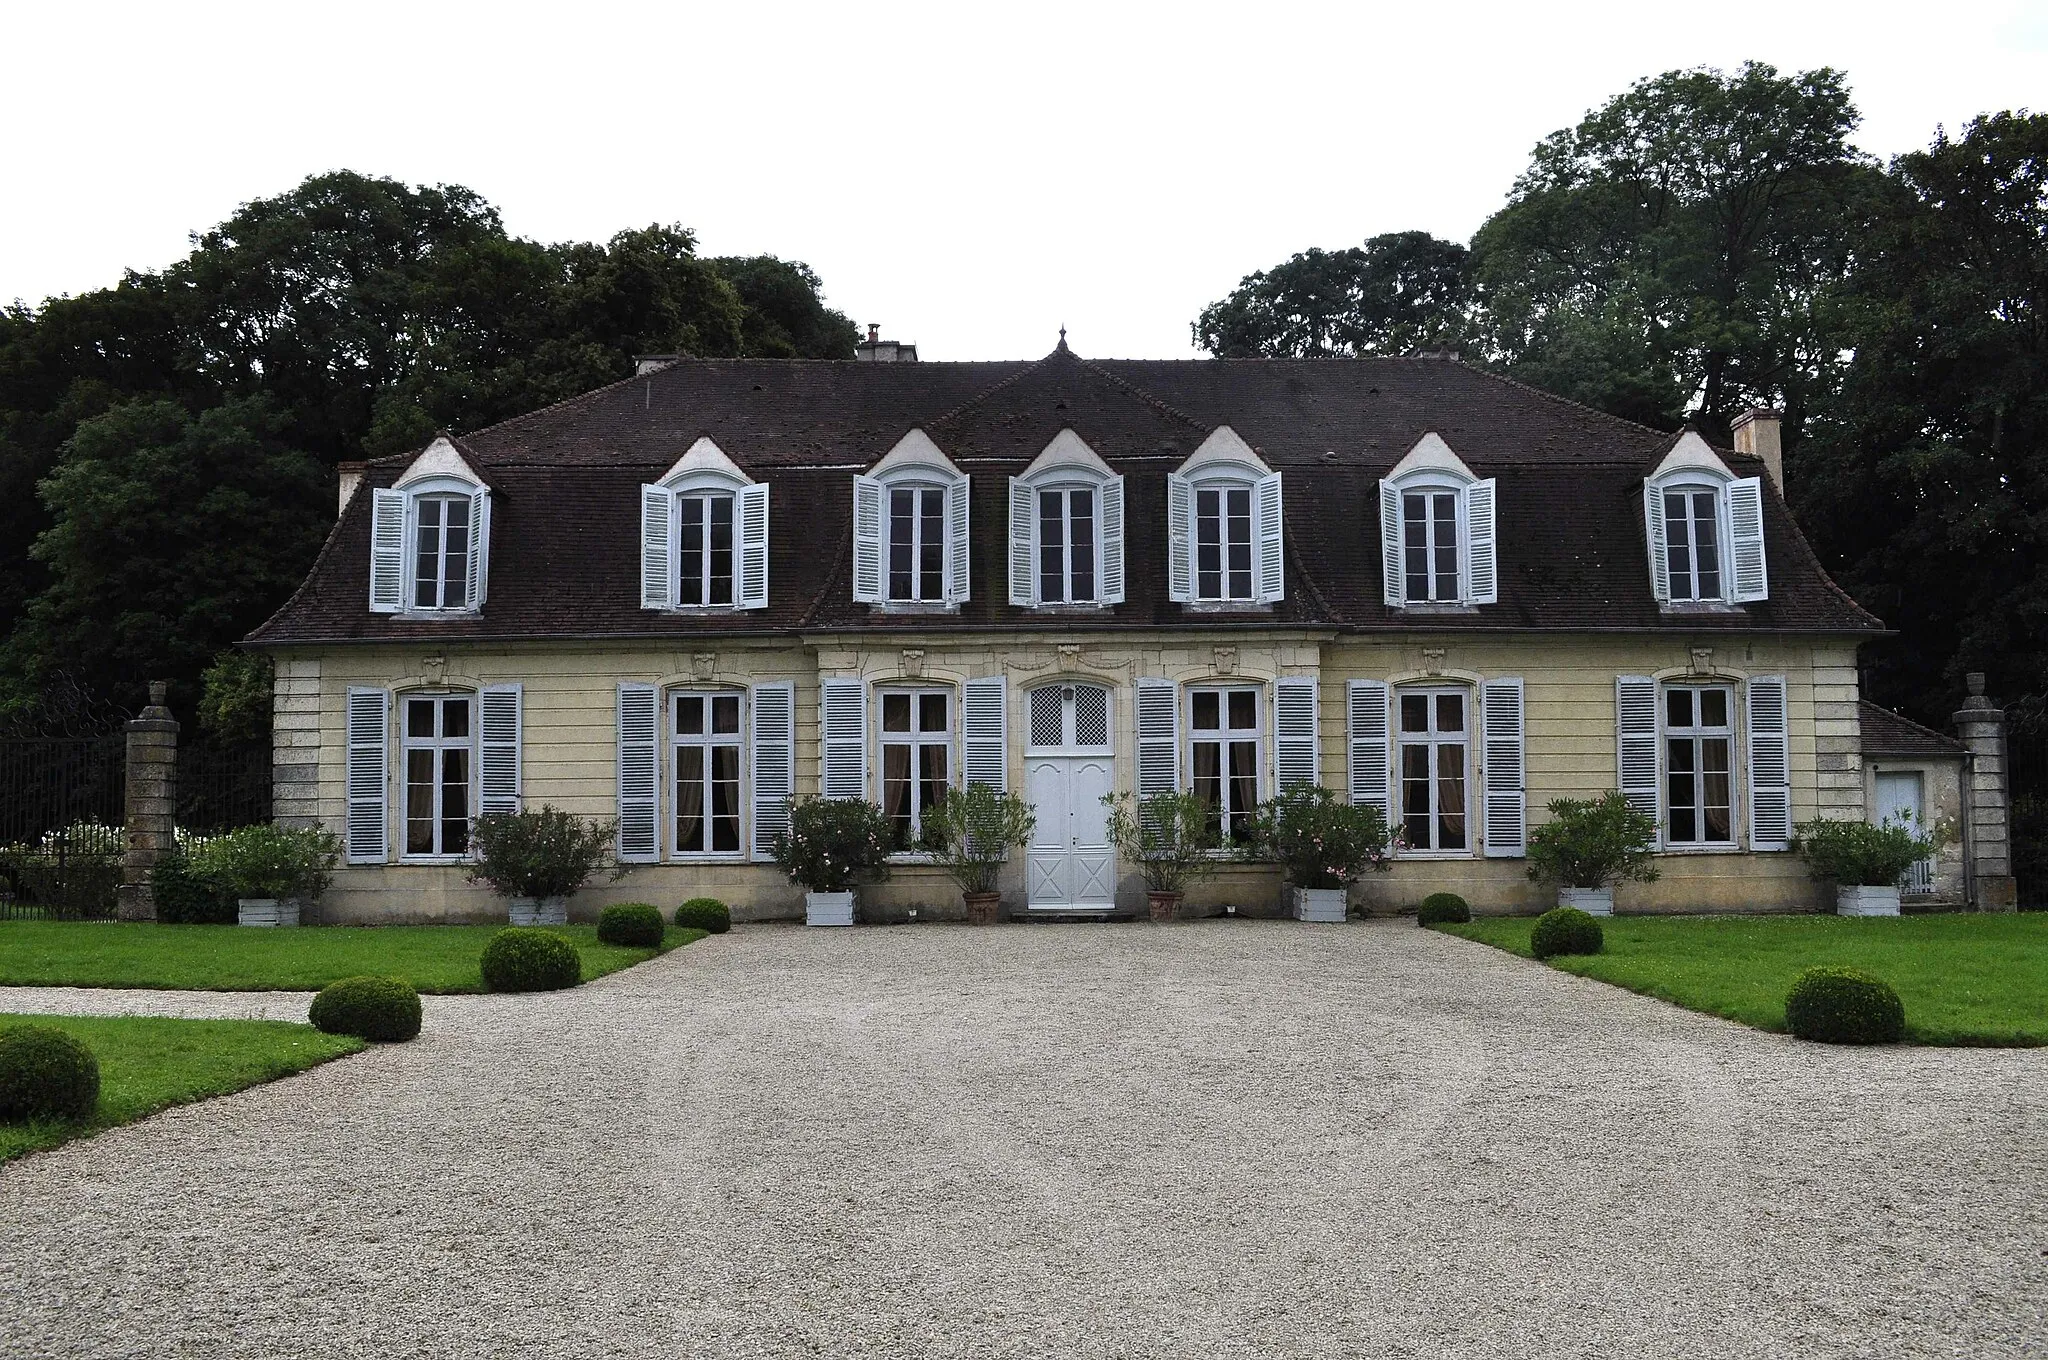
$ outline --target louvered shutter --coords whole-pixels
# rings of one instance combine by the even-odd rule
[[[388,859],[388,797],[390,693],[385,689],[349,687],[346,696],[345,828],[347,861],[352,864],[380,864]]]
[[[1405,607],[1405,574],[1403,556],[1402,499],[1398,488],[1390,481],[1384,479],[1379,482],[1381,542],[1383,565],[1383,600],[1389,607]]]
[[[404,604],[404,539],[408,497],[402,491],[375,489],[372,495],[371,558],[369,606],[372,612],[400,612]]]
[[[1178,787],[1178,721],[1176,684],[1168,678],[1142,677],[1136,681],[1137,735],[1138,741],[1136,791],[1140,800],[1162,793],[1174,793]]]
[[[753,858],[763,860],[772,858],[774,840],[790,827],[790,807],[794,792],[794,685],[783,682],[754,685],[751,690],[753,819]]]
[[[1192,487],[1187,478],[1169,472],[1167,476],[1168,555],[1169,596],[1173,602],[1190,602],[1193,598],[1192,547]]]
[[[1752,677],[1747,686],[1748,748],[1751,819],[1751,850],[1763,851],[1788,849],[1793,833],[1789,771],[1789,736],[1786,677],[1773,675]]]
[[[673,607],[676,576],[675,541],[675,497],[666,487],[642,484],[642,548],[641,579],[642,609],[667,609]]]
[[[1651,580],[1654,598],[1661,603],[1670,600],[1669,568],[1661,491],[1655,483],[1646,482],[1644,489],[1644,511]]]
[[[1655,818],[1659,816],[1658,687],[1654,679],[1640,676],[1616,676],[1617,750],[1617,785],[1631,805]]]
[[[1378,680],[1351,680],[1347,685],[1348,788],[1350,801],[1356,805],[1377,807],[1392,823],[1389,796],[1390,762],[1389,739],[1389,686]]]
[[[946,601],[953,604],[964,604],[970,596],[969,521],[970,489],[969,478],[963,475],[946,486],[947,537],[946,560]]]
[[[487,596],[491,516],[490,495],[487,489],[479,489],[470,496],[470,518],[471,532],[466,564],[466,608],[480,610]]]
[[[1731,600],[1738,602],[1762,601],[1768,598],[1767,566],[1764,539],[1761,481],[1758,477],[1733,480],[1726,491],[1730,534]]]
[[[480,815],[515,814],[521,810],[522,783],[523,693],[519,684],[484,686],[479,693],[478,754],[478,811]]]
[[[736,593],[738,607],[744,610],[766,609],[769,599],[769,486],[765,483],[753,483],[739,489],[735,495],[735,514],[737,533],[737,570]]]
[[[1480,683],[1483,730],[1483,758],[1482,779],[1485,856],[1490,857],[1523,857],[1526,852],[1526,799],[1525,776],[1524,685],[1521,677],[1496,677]]]
[[[618,763],[617,777],[618,857],[622,863],[646,863],[659,859],[658,799],[658,707],[655,687],[646,684],[620,683],[617,694],[617,729]]]
[[[1315,785],[1319,780],[1318,685],[1314,677],[1282,677],[1275,682],[1275,763],[1277,783],[1282,790],[1299,785]]]
[[[1101,570],[1098,579],[1098,600],[1105,605],[1122,604],[1125,599],[1124,506],[1124,477],[1117,474],[1104,480],[1100,488],[1100,534]]]
[[[1000,792],[1007,792],[1006,679],[1002,675],[968,680],[963,687],[962,712],[963,781],[968,784],[984,784]]]
[[[821,793],[826,798],[866,798],[868,786],[866,746],[867,694],[865,683],[857,679],[829,679],[820,683],[821,768]]]
[[[1284,599],[1283,502],[1281,473],[1273,473],[1258,479],[1254,487],[1255,517],[1255,535],[1256,599],[1262,603],[1274,603]]]
[[[1035,569],[1036,488],[1019,478],[1011,478],[1009,484],[1009,601],[1013,606],[1028,607],[1038,603],[1037,576]]]
[[[884,544],[886,489],[877,479],[857,475],[854,480],[853,567],[853,595],[857,602],[879,603],[885,599]]]
[[[1468,576],[1465,586],[1465,603],[1473,605],[1497,603],[1496,516],[1496,479],[1487,479],[1473,483],[1464,489]]]

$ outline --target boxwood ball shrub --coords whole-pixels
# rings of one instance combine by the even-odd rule
[[[421,1030],[422,1010],[418,993],[408,982],[393,978],[358,976],[331,983],[317,994],[309,1009],[309,1021],[317,1028],[328,1033],[358,1037],[375,1042],[404,1042],[415,1038]]]
[[[580,956],[567,938],[538,927],[510,927],[496,933],[485,947],[481,959],[481,971],[487,989],[493,992],[526,992],[562,989],[578,985],[581,980]]]
[[[1538,918],[1532,932],[1531,951],[1536,958],[1543,959],[1561,955],[1587,955],[1601,952],[1604,944],[1602,928],[1597,920],[1584,911],[1574,908],[1558,908],[1546,912]]]
[[[682,903],[675,912],[674,921],[677,927],[700,929],[712,934],[726,933],[731,927],[731,914],[726,904],[716,898],[698,897]]]
[[[0,1122],[80,1121],[94,1116],[99,1104],[100,1076],[97,1058],[85,1044],[60,1029],[39,1025],[22,1025],[0,1030]]]
[[[639,902],[608,905],[601,911],[597,926],[597,936],[601,943],[618,946],[640,948],[659,948],[665,933],[665,924],[660,908]]]
[[[1864,971],[1846,967],[1811,967],[1793,985],[1786,1002],[1787,1027],[1796,1037],[1818,1042],[1842,1044],[1878,1044],[1899,1042],[1905,1035],[1905,1015],[1901,999],[1887,983]]]
[[[1417,917],[1418,923],[1425,926],[1444,923],[1469,923],[1473,917],[1468,904],[1460,895],[1447,892],[1438,892],[1426,896],[1418,907]]]

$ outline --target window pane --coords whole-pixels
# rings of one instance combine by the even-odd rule
[[[466,605],[466,557],[468,550],[468,533],[467,528],[468,506],[466,501],[451,501],[446,504],[442,570],[443,581],[441,607],[460,607]]]
[[[1039,562],[1041,599],[1051,602],[1063,602],[1066,598],[1064,571],[1064,544],[1063,493],[1043,490],[1039,495]]]
[[[712,701],[713,722],[711,731],[722,734],[739,732],[739,699],[737,695],[715,696]]]
[[[1718,575],[1717,522],[1714,493],[1702,492],[1693,495],[1694,511],[1693,538],[1698,579],[1696,597],[1702,599],[1718,599],[1721,593]]]
[[[894,848],[901,849],[910,844],[911,824],[910,787],[911,749],[907,744],[885,744],[883,748],[883,810],[892,823]]]
[[[696,852],[704,850],[704,747],[686,745],[675,748],[675,848],[680,852]]]
[[[906,732],[910,731],[911,695],[899,693],[891,693],[882,695],[882,730],[889,732]]]
[[[733,498],[727,494],[710,498],[710,560],[707,603],[720,605],[732,603],[733,551]]]
[[[1222,530],[1220,493],[1215,490],[1198,490],[1196,494],[1197,514],[1196,534],[1197,540],[1197,593],[1200,598],[1213,599],[1222,597]]]
[[[701,735],[704,731],[704,700],[702,696],[686,695],[677,698],[677,733],[684,735]]]
[[[1401,695],[1401,730],[1405,732],[1425,732],[1429,731],[1428,710],[1428,695]]]
[[[1731,783],[1729,767],[1730,744],[1727,738],[1703,738],[1701,742],[1702,839],[1711,842],[1728,842],[1732,840]]]
[[[1252,595],[1251,572],[1252,553],[1250,507],[1250,491],[1247,487],[1227,490],[1229,551],[1229,599],[1250,599]]]
[[[739,818],[739,748],[734,745],[723,745],[712,748],[712,781],[711,792],[712,814],[712,850],[720,852],[734,852],[740,849]]]
[[[1419,493],[1408,493],[1403,495],[1403,571],[1406,578],[1406,594],[1409,599],[1426,600],[1430,597],[1427,498]]]
[[[890,491],[889,550],[889,597],[893,599],[914,599],[914,578],[915,494],[911,489],[899,489]]]
[[[1728,725],[1728,692],[1720,689],[1706,689],[1699,692],[1700,726],[1705,727],[1724,727]]]
[[[1682,738],[1667,740],[1667,766],[1668,838],[1675,843],[1695,842],[1698,838],[1696,799],[1697,782],[1694,761],[1696,749],[1692,739]]]
[[[415,604],[420,607],[436,607],[439,603],[438,595],[440,542],[440,501],[423,497],[417,503],[417,528],[415,578]]]
[[[1436,697],[1437,720],[1436,731],[1446,733],[1465,731],[1465,713],[1464,696],[1457,694],[1441,694]]]
[[[918,695],[919,717],[919,730],[928,733],[943,733],[948,731],[947,711],[948,707],[948,695],[936,693]]]
[[[921,505],[920,524],[919,599],[939,600],[944,598],[943,583],[945,532],[943,522],[943,495],[938,489],[926,488],[918,492]]]
[[[434,751],[414,748],[405,752],[406,785],[405,794],[406,852],[412,854],[432,853],[434,834]]]
[[[1257,725],[1257,692],[1249,690],[1234,690],[1229,693],[1229,723],[1232,730],[1246,731],[1255,730]]]
[[[1437,746],[1438,809],[1439,849],[1461,849],[1466,847],[1465,784],[1465,747],[1461,744],[1448,743]]]
[[[1257,745],[1255,741],[1230,742],[1229,757],[1230,762],[1229,805],[1232,818],[1230,831],[1232,841],[1248,840],[1253,828],[1249,815],[1258,803],[1256,759]]]
[[[679,503],[679,603],[698,606],[707,602],[704,562],[706,497],[683,497]]]
[[[1667,726],[1674,728],[1689,728],[1693,726],[1693,691],[1686,689],[1674,688],[1667,691]]]
[[[939,743],[929,743],[919,746],[919,810],[929,808],[942,798],[948,784],[949,749],[946,745]]]
[[[1686,497],[1681,493],[1667,493],[1664,498],[1667,545],[1667,564],[1672,597],[1678,599],[1696,599],[1691,577],[1691,562],[1689,524],[1686,508]]]
[[[1095,542],[1093,494],[1088,488],[1071,491],[1071,555],[1070,570],[1072,586],[1069,596],[1075,602],[1089,602],[1095,599],[1093,570],[1094,566]]]
[[[1220,831],[1222,823],[1220,814],[1223,796],[1221,765],[1222,754],[1220,741],[1203,741],[1192,744],[1192,791],[1209,809],[1206,826],[1213,832]]]
[[[1429,814],[1430,792],[1429,748],[1425,745],[1404,745],[1400,748],[1401,768],[1401,808],[1405,838],[1413,849],[1434,849],[1431,819]]]
[[[1220,729],[1221,695],[1214,690],[1197,690],[1192,695],[1192,727],[1199,731],[1213,731]]]
[[[413,699],[406,702],[406,735],[412,737],[433,737],[434,733],[436,704],[430,699]]]
[[[467,698],[450,698],[442,701],[442,736],[448,738],[467,738],[470,733],[470,704]]]
[[[469,813],[469,753],[468,749],[456,748],[442,750],[443,763],[441,794],[441,853],[462,854],[467,848],[467,820]]]
[[[1448,493],[1434,495],[1435,540],[1434,544],[1435,598],[1439,600],[1455,600],[1458,595],[1457,569],[1458,547],[1456,515],[1456,496]]]

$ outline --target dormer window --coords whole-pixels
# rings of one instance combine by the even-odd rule
[[[1019,606],[1095,606],[1121,604],[1124,598],[1123,523],[1123,480],[1071,429],[1062,431],[1030,466],[1010,483],[1010,603]]]
[[[871,604],[957,606],[968,599],[968,479],[922,431],[914,428],[868,473],[854,478],[854,599]]]
[[[1269,604],[1284,597],[1284,568],[1281,479],[1229,426],[1219,427],[1178,470],[1168,475],[1169,581],[1171,599],[1192,604]]]
[[[650,609],[761,609],[768,604],[768,485],[752,481],[708,438],[699,438],[658,483],[642,486],[642,607]]]
[[[410,607],[422,610],[465,609],[468,605],[468,566],[471,542],[471,496],[467,494],[416,495],[412,501],[414,520],[415,570]]]
[[[1478,479],[1438,435],[1427,433],[1380,483],[1384,602],[1393,607],[1482,605],[1497,602],[1497,572],[1495,538],[1495,481]]]
[[[1653,589],[1657,599],[1666,605],[1733,604],[1768,599],[1767,565],[1764,548],[1761,479],[1736,477],[1699,435],[1688,432],[1645,482],[1644,507]]]
[[[490,524],[489,491],[451,441],[440,437],[388,488],[373,491],[369,607],[375,613],[438,615],[476,612],[483,605],[487,591]]]

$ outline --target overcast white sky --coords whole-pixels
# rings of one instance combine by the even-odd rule
[[[939,359],[1037,357],[1065,322],[1076,350],[1099,357],[1190,357],[1189,321],[1242,276],[1308,246],[1342,247],[1379,232],[1417,227],[1463,241],[1497,207],[1535,142],[1640,77],[1677,67],[1766,60],[1786,70],[1829,64],[1847,71],[1864,118],[1861,147],[1887,157],[1987,109],[2048,105],[2048,0],[1931,4],[1708,0],[1703,3],[1083,4],[606,4],[31,4],[1,6],[0,300],[85,291],[172,261],[238,204],[332,167],[474,188],[500,207],[510,231],[543,240],[594,239],[657,220],[693,226],[706,253],[774,253],[813,265],[834,305]]]

